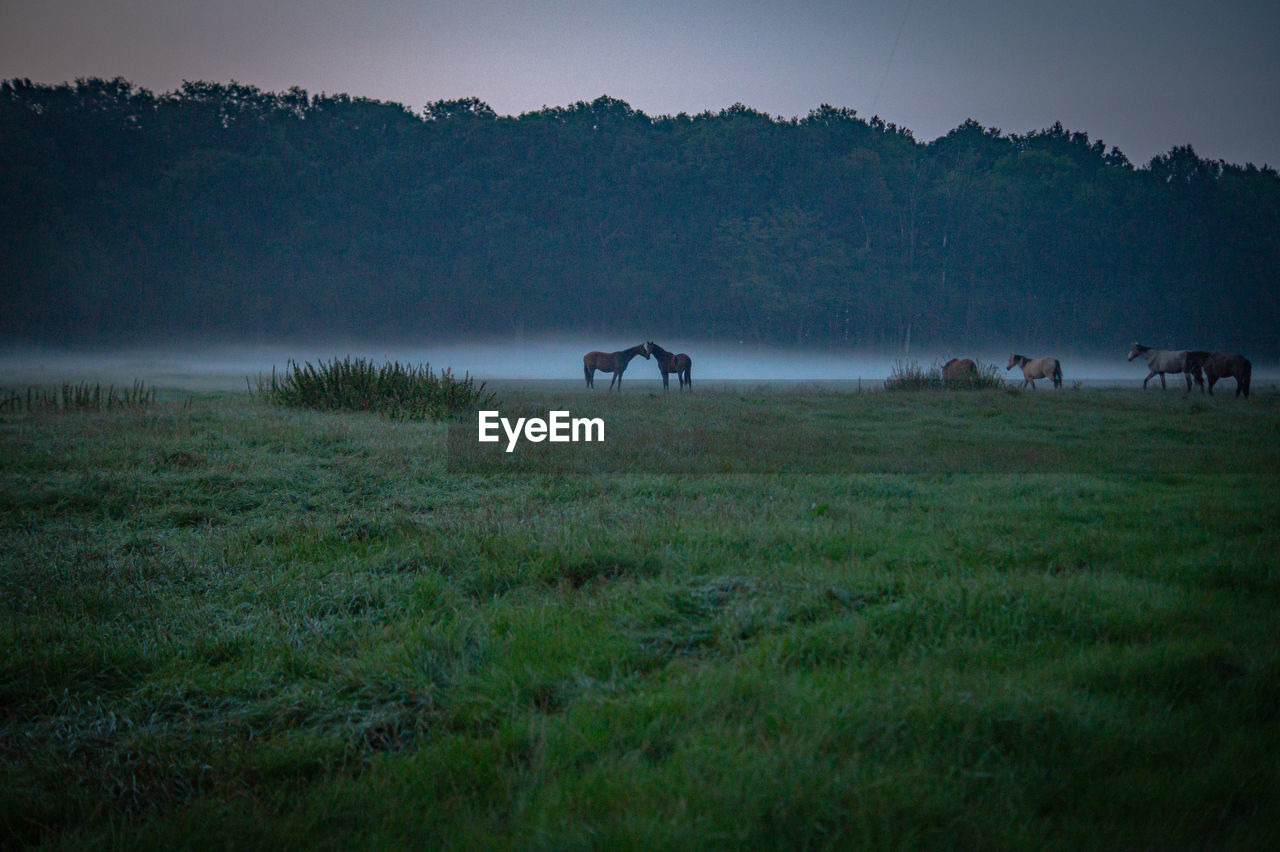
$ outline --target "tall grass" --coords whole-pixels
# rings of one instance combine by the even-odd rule
[[[928,369],[923,367],[916,361],[897,360],[891,369],[889,378],[885,379],[885,389],[890,391],[911,390],[934,390],[942,388],[941,368],[935,363]]]
[[[505,416],[566,406],[608,419],[608,444],[634,456],[623,475],[484,475],[449,471],[447,435],[467,428],[244,404],[249,395],[208,397],[154,417],[5,415],[0,426],[0,722],[0,848],[92,848],[717,848],[1280,849],[1280,723],[1280,571],[1273,556],[1280,544],[1280,394],[1197,399],[1110,389],[1064,394],[841,394],[737,389],[666,398],[654,390],[605,395],[566,385],[500,386]],[[1025,449],[1044,469],[1006,473],[998,455],[969,473],[901,473],[904,458],[966,456],[987,445]],[[724,474],[654,473],[645,435],[678,436]],[[736,459],[764,450],[771,466],[742,473]]]
[[[117,388],[110,384],[104,393],[100,383],[79,382],[74,384],[67,381],[51,387],[28,386],[24,393],[10,389],[0,392],[0,411],[19,412],[50,412],[99,411],[115,409],[140,409],[156,403],[156,393],[154,388],[147,388],[142,381],[136,380],[130,388]]]
[[[362,358],[335,358],[331,362],[320,361],[315,365],[290,360],[282,377],[273,370],[270,381],[260,380],[260,389],[269,400],[280,405],[326,411],[372,411],[395,418],[417,420],[440,420],[493,402],[494,394],[486,394],[483,381],[478,386],[469,374],[456,378],[448,367],[436,374],[428,365],[402,364],[396,360],[379,365]]]

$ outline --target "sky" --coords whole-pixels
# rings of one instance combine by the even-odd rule
[[[476,96],[504,116],[610,96],[652,116],[718,111],[737,103],[783,118],[802,117],[825,103],[907,127],[923,142],[945,134],[968,119],[1015,134],[1042,129],[1056,122],[1120,149],[1138,166],[1178,145],[1192,144],[1200,157],[1280,167],[1280,4],[1272,0],[1193,2],[1142,0],[782,0],[134,0],[0,0],[0,79],[27,78],[42,84],[118,75],[160,94],[191,80],[245,83],[273,92],[298,86],[313,94],[340,93],[399,102],[418,112],[430,101]]]

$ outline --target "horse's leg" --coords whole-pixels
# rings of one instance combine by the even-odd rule
[[[669,373],[665,371],[661,371],[662,379],[663,383],[664,391],[669,391]]]
[[[1161,384],[1163,390],[1167,389],[1167,386],[1164,372],[1160,372],[1159,376]]]
[[[1151,370],[1146,378],[1144,379],[1143,388],[1145,390],[1150,379],[1156,376],[1157,372],[1155,370]]]

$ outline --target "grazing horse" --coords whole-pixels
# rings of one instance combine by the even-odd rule
[[[669,373],[677,373],[680,389],[684,390],[686,386],[691,390],[691,357],[684,353],[674,354],[664,349],[650,340],[646,345],[649,352],[656,361],[662,377],[664,389],[669,391]]]
[[[1017,354],[1011,354],[1006,370],[1012,369],[1016,365],[1021,366],[1024,377],[1024,381],[1020,387],[1024,388],[1029,384],[1034,389],[1034,379],[1050,378],[1055,388],[1060,388],[1062,383],[1062,373],[1059,360],[1051,356],[1033,359]]]
[[[594,371],[613,372],[609,389],[612,390],[615,381],[620,392],[622,375],[630,361],[639,354],[648,360],[650,356],[644,344],[640,344],[624,350],[610,353],[598,351],[593,351],[586,354],[583,359],[585,379],[588,387],[594,388]]]
[[[1242,393],[1247,398],[1249,394],[1251,375],[1251,362],[1241,355],[1218,352],[1214,352],[1205,362],[1203,366],[1205,374],[1208,380],[1208,392],[1212,395],[1214,386],[1218,380],[1229,376],[1235,378],[1237,384],[1235,396],[1239,397]]]
[[[942,368],[942,378],[944,383],[957,383],[976,379],[978,371],[976,364],[971,358],[957,359],[953,358],[945,363]]]
[[[1141,356],[1146,359],[1150,372],[1144,380],[1143,388],[1145,389],[1149,380],[1158,375],[1163,389],[1167,387],[1165,378],[1166,374],[1184,373],[1188,393],[1191,388],[1194,375],[1198,383],[1202,381],[1197,374],[1188,363],[1190,352],[1186,350],[1160,350],[1134,342],[1131,347],[1128,357],[1129,362]]]

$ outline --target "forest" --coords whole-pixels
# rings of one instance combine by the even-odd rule
[[[553,333],[600,335],[601,344],[656,337],[890,352],[918,345],[1115,353],[1136,339],[1151,345],[1241,351],[1255,358],[1280,356],[1280,178],[1273,167],[1205,160],[1185,145],[1136,166],[1119,150],[1059,124],[1021,136],[970,120],[934,142],[919,142],[907,128],[825,104],[802,118],[771,117],[741,104],[697,115],[649,116],[611,97],[503,117],[477,98],[430,102],[417,113],[404,105],[341,94],[271,93],[246,85],[194,81],[160,95],[118,77],[48,85],[17,78],[0,83],[0,330],[6,341],[61,344],[210,340],[522,338]]]

